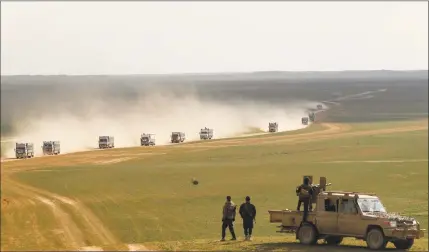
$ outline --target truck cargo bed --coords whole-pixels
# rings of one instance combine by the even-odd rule
[[[270,215],[270,223],[281,223],[281,227],[285,229],[288,229],[293,230],[300,226],[303,216],[303,211],[294,211],[286,209],[287,210],[270,210],[268,211]],[[308,215],[307,220],[311,222],[313,222],[314,216],[315,218],[315,213],[313,212],[309,212]]]

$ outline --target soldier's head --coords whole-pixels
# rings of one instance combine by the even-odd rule
[[[226,199],[229,203],[231,200],[231,196],[227,196]]]
[[[247,201],[245,202],[250,202],[250,197],[248,196],[246,196],[245,200]]]
[[[307,185],[308,185],[310,180],[309,177],[304,177],[304,184]]]

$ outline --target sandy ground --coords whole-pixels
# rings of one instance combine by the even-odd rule
[[[269,135],[264,137],[235,139],[228,139],[212,142],[188,144],[184,145],[158,146],[142,149],[142,153],[125,149],[117,149],[93,152],[85,152],[25,160],[10,163],[6,161],[1,168],[2,175],[1,179],[2,187],[6,187],[14,193],[20,196],[20,202],[2,202],[2,210],[10,204],[17,208],[37,202],[44,204],[50,208],[58,226],[58,233],[62,234],[62,241],[70,250],[93,251],[101,251],[103,246],[110,246],[125,251],[143,251],[148,250],[143,244],[121,244],[119,239],[112,234],[97,217],[82,203],[75,199],[71,199],[60,195],[23,184],[11,179],[10,174],[19,170],[34,169],[49,166],[55,166],[86,163],[91,164],[106,165],[128,161],[134,159],[149,158],[156,155],[165,155],[175,149],[185,148],[191,151],[203,151],[222,147],[258,144],[270,144],[282,142],[309,141],[316,141],[321,139],[350,136],[381,134],[389,134],[400,132],[423,130],[428,128],[427,122],[423,121],[409,126],[396,127],[373,130],[351,131],[351,126],[342,124],[322,123],[323,129],[318,131],[289,135]],[[340,161],[344,162],[427,162],[427,160],[382,160],[374,161],[368,160],[366,161]],[[70,211],[82,220],[78,223],[70,216]],[[93,234],[91,238],[85,237],[85,231]],[[33,234],[40,234],[35,225]],[[92,239],[88,245],[87,239]]]

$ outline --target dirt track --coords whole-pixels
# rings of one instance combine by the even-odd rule
[[[400,132],[427,130],[427,120],[408,126],[396,127],[371,130],[352,131],[350,125],[326,123],[322,124],[324,130],[290,135],[268,135],[264,137],[259,137],[236,139],[228,139],[212,142],[198,143],[170,146],[162,146],[146,149],[144,153],[119,149],[104,151],[95,153],[91,152],[76,153],[65,155],[14,162],[2,163],[2,187],[20,196],[20,202],[15,202],[15,211],[29,202],[37,201],[48,206],[52,212],[62,236],[62,243],[70,250],[93,250],[101,246],[119,250],[133,250],[137,248],[141,251],[147,249],[142,245],[136,244],[132,245],[122,244],[84,204],[76,200],[63,197],[57,194],[23,184],[11,179],[9,175],[13,172],[50,166],[56,166],[87,163],[108,165],[110,163],[115,163],[137,158],[146,158],[157,155],[163,155],[175,150],[184,148],[191,149],[190,151],[201,151],[223,147],[260,144],[274,144],[286,142],[302,142],[315,141],[330,138],[379,134],[390,134]],[[80,220],[78,224],[69,214],[77,215]],[[7,221],[13,223],[15,217],[11,215]],[[35,224],[33,234],[40,234]],[[8,211],[6,207],[2,203],[2,210]],[[12,248],[5,248],[1,249],[14,249]]]

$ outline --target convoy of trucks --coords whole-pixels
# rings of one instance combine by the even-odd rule
[[[208,140],[213,138],[213,129],[211,129],[206,127],[203,129],[201,129],[199,135],[200,135],[200,139],[203,140]]]
[[[34,157],[34,151],[32,143],[16,143],[15,154],[16,152],[16,158],[27,158]],[[57,155],[61,153],[60,142],[58,141],[44,141],[42,147],[43,155]],[[106,149],[115,147],[114,140],[114,136],[99,136],[98,145],[99,149]],[[152,146],[156,145],[155,135],[143,133],[140,137],[140,146]],[[183,143],[186,139],[184,132],[172,132],[170,137],[171,139],[171,143]],[[213,138],[214,134],[213,135],[214,130],[206,127],[200,130],[199,135],[201,140],[208,140]],[[310,112],[308,117],[302,117],[302,124],[308,125],[310,119],[313,123],[315,116],[314,112]],[[269,122],[268,131],[273,133],[278,132],[278,122]],[[320,110],[322,105],[317,105],[317,108]]]
[[[99,147],[100,149],[113,148],[114,148],[114,137],[112,136],[99,136],[99,142],[98,140]]]

